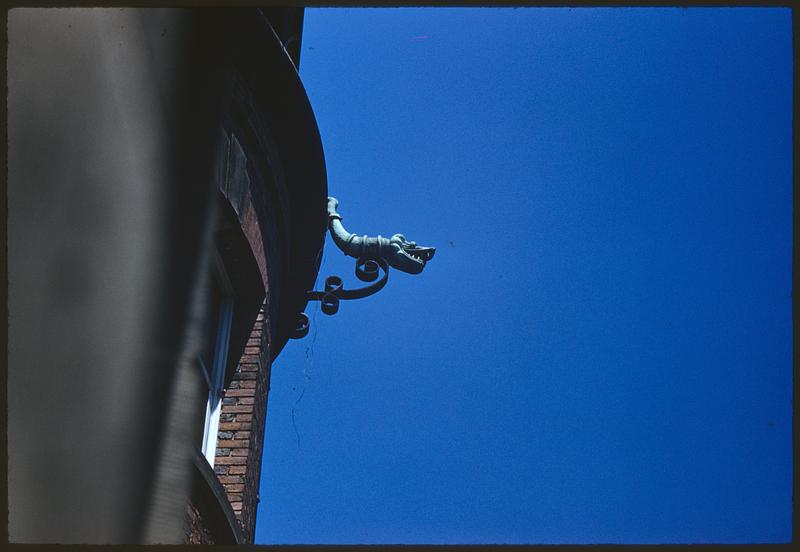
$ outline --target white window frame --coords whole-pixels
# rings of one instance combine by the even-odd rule
[[[213,359],[210,372],[198,356],[199,364],[209,388],[201,450],[211,467],[214,466],[218,437],[220,416],[222,405],[225,370],[227,362],[230,333],[233,315],[233,288],[226,272],[222,261],[215,247],[212,247],[211,257],[210,261],[212,277],[209,285],[218,286],[221,297]]]

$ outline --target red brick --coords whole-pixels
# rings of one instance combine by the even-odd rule
[[[242,509],[242,502],[233,502],[232,501],[231,506],[234,511],[241,511]]]
[[[239,413],[236,417],[237,422],[238,421],[244,422],[248,422],[252,421],[253,416],[250,410],[248,413],[240,414]]]
[[[238,381],[240,389],[241,388],[255,388],[256,386],[256,382],[252,380],[244,380],[239,382]]]
[[[244,478],[239,475],[235,476],[227,475],[221,475],[223,476],[218,476],[220,483],[225,484],[239,484],[244,483]]]
[[[234,449],[237,448],[249,447],[249,440],[218,440],[218,446],[221,447]]]
[[[230,466],[229,470],[229,474],[233,475],[234,474],[242,475],[246,474],[247,470],[247,467],[243,465],[238,465],[236,466]]]
[[[250,448],[238,448],[232,450],[232,456],[248,456],[250,453]]]
[[[244,490],[244,485],[242,484],[228,484],[224,487],[227,493],[242,493]]]
[[[223,457],[216,459],[216,463],[223,465],[238,464],[246,464],[246,459],[242,457]],[[234,472],[229,469],[229,473],[234,473]]]
[[[255,388],[242,388],[240,389],[230,389],[226,391],[225,396],[228,397],[250,397],[254,396],[255,392]]]
[[[254,403],[254,397],[250,396],[252,397],[238,397],[238,399],[237,404],[242,405],[253,405]]]
[[[219,431],[232,431],[245,429],[249,429],[250,425],[249,423],[235,422],[224,422],[219,424]]]
[[[251,435],[251,431],[238,431],[234,433],[234,439],[250,439]]]
[[[223,413],[251,413],[253,409],[251,405],[223,405],[222,410]]]
[[[229,494],[228,497],[232,504],[236,502],[242,503],[240,502],[244,499],[242,494],[235,493],[237,494]]]
[[[252,346],[246,346],[244,352],[245,355],[258,355],[262,352],[261,351],[260,347],[256,346],[250,347]]]

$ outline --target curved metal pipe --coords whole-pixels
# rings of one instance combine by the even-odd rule
[[[392,267],[407,273],[418,274],[424,269],[426,262],[435,255],[435,247],[418,247],[415,242],[408,242],[402,234],[395,234],[391,238],[362,236],[347,231],[341,223],[341,215],[337,214],[338,200],[333,197],[328,197],[328,224],[332,239],[339,249],[349,256],[359,259],[385,260]]]
[[[390,240],[379,236],[378,237],[358,236],[357,234],[348,232],[343,226],[341,222],[341,216],[336,211],[338,204],[338,200],[333,197],[328,197],[328,206],[329,228],[332,238],[339,249],[343,251],[346,255],[356,258],[371,259],[377,259],[386,255],[390,244]]]
[[[340,300],[346,300],[364,298],[377,292],[385,286],[388,280],[388,266],[416,275],[422,271],[427,261],[431,259],[435,253],[435,247],[420,247],[414,242],[407,242],[402,234],[395,234],[391,238],[359,236],[346,230],[341,222],[341,216],[337,213],[338,201],[333,197],[328,197],[328,227],[332,238],[337,247],[346,255],[356,258],[356,275],[361,281],[375,282],[363,288],[350,290],[344,289],[342,279],[336,275],[326,278],[324,291],[307,291],[307,299],[321,301],[323,314],[334,315],[338,310]],[[299,313],[297,320],[297,324],[293,338],[300,338],[308,334],[308,317],[303,313]],[[383,276],[377,280],[379,267],[383,272]]]

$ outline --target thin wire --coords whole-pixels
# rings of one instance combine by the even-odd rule
[[[321,306],[321,302],[318,306],[316,300],[311,322],[313,326],[314,330],[311,343],[306,349],[306,362],[304,365],[304,376],[307,383],[310,379],[310,372],[309,368],[313,365],[313,357],[314,353],[313,348],[316,340],[318,328],[317,330],[316,318]],[[320,268],[315,279],[314,288],[316,288],[319,275],[323,270],[326,259],[326,251],[325,253],[324,243],[318,252],[315,260],[319,265]],[[322,262],[319,264],[320,257],[322,255]]]
[[[300,394],[291,408],[291,413],[292,423],[295,433],[298,450],[302,450],[301,445],[301,438],[296,421],[296,409],[304,395],[306,390],[306,386],[310,381],[310,372],[309,368],[313,365],[313,348],[317,335],[317,330],[316,319],[319,308],[315,300],[315,306],[311,322],[314,327],[314,332],[311,343],[306,349],[306,359],[303,370],[304,378],[303,386]],[[315,257],[315,264],[320,267],[314,282],[314,289],[316,287],[320,272],[325,264],[326,258],[324,243]],[[320,256],[322,256],[322,262],[320,263]]]

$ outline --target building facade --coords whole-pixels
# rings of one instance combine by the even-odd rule
[[[116,543],[125,542],[252,543],[254,537],[271,365],[293,335],[317,275],[327,224],[327,189],[323,151],[314,115],[297,72],[302,34],[302,8],[216,10],[11,10],[9,18],[9,198],[10,288],[10,317],[17,322],[9,339],[9,443],[9,538],[11,542]],[[39,398],[33,389],[55,396],[48,413],[33,409]],[[56,431],[46,451],[29,434]],[[42,220],[29,218],[36,186]],[[60,209],[84,215],[73,219],[50,216]],[[72,271],[75,284],[65,289],[59,276]],[[71,321],[57,331],[39,320]],[[51,339],[50,351],[38,352],[33,343]],[[58,300],[37,304],[33,295],[58,296]],[[62,250],[77,252],[61,260],[61,273],[54,270]],[[49,166],[42,167],[40,154],[51,152]],[[71,492],[87,488],[79,502]],[[42,273],[55,274],[52,280],[35,279]],[[99,251],[91,264],[80,260]],[[31,249],[40,257],[29,262]]]
[[[208,281],[211,291],[205,298],[207,317],[202,345],[206,350],[198,357],[209,389],[199,454],[194,462],[193,494],[188,508],[186,543],[253,542],[263,450],[266,408],[272,360],[294,331],[297,313],[303,311],[303,293],[313,286],[317,255],[324,239],[325,213],[320,209],[326,198],[324,167],[316,125],[296,73],[302,27],[302,9],[276,8],[245,12],[235,26],[244,38],[224,63],[222,116],[215,158],[216,217],[210,254]],[[291,226],[293,219],[317,218]],[[260,52],[246,57],[240,52]],[[316,197],[317,209],[311,208]]]

